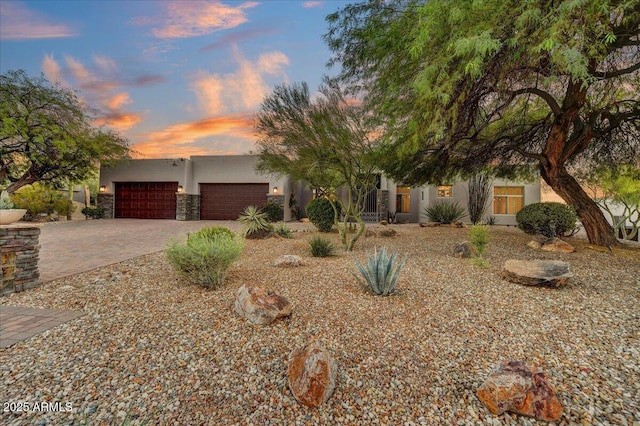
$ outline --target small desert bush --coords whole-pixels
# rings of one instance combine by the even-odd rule
[[[103,217],[104,215],[104,208],[100,207],[84,207],[81,211],[82,214],[88,217],[90,217],[94,219],[99,219]]]
[[[424,209],[423,215],[430,221],[442,224],[451,224],[460,221],[465,216],[466,212],[464,208],[457,202],[440,201]]]
[[[13,194],[12,198],[15,208],[26,209],[29,216],[34,217],[42,213],[51,214],[56,213],[62,216],[66,216],[69,208],[74,209],[75,207],[72,202],[61,192],[46,186],[37,183],[22,188]]]
[[[575,231],[577,218],[576,214],[573,208],[565,204],[554,202],[544,202],[531,204],[521,209],[516,215],[516,220],[519,228],[529,234],[542,234],[548,238],[565,236]]]
[[[475,257],[471,261],[480,267],[487,267],[488,263],[483,257],[490,238],[489,233],[487,226],[473,225],[470,229],[470,242],[479,254]]]
[[[254,206],[248,206],[239,217],[238,221],[245,226],[242,235],[246,238],[266,238],[272,232],[272,227],[267,218],[267,214]]]
[[[273,232],[277,235],[283,238],[290,239],[294,238],[293,237],[293,233],[291,229],[283,222],[279,222],[273,226]]]
[[[197,233],[190,235],[187,242],[183,244],[173,240],[165,250],[165,255],[170,264],[182,275],[190,281],[211,289],[219,288],[223,285],[227,270],[241,255],[243,248],[242,239],[234,235],[230,236],[222,231],[213,237]]]
[[[388,255],[386,247],[382,247],[379,252],[376,247],[373,254],[367,253],[367,261],[363,264],[356,260],[356,265],[362,278],[354,274],[356,278],[362,285],[373,293],[377,295],[387,296],[396,293],[396,284],[400,273],[406,261],[406,255],[402,260],[397,261],[397,254]]]
[[[330,232],[335,222],[335,213],[330,200],[327,198],[322,197],[320,198],[316,198],[310,201],[306,206],[306,212],[309,219],[316,227],[321,232]],[[340,215],[340,204],[337,202],[338,215]]]
[[[268,222],[272,223],[282,221],[284,217],[284,209],[278,202],[268,201],[262,205],[260,209],[266,214],[266,218]]]
[[[319,236],[314,236],[308,241],[311,254],[315,257],[327,257],[335,255],[336,251],[336,247],[331,241],[326,238]]]
[[[232,238],[236,235],[229,228],[220,226],[213,226],[209,227],[205,227],[194,233],[189,235],[189,239],[192,236],[200,236],[211,239],[214,239],[220,236],[224,236],[228,238]]]

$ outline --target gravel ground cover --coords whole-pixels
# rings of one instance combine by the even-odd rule
[[[640,425],[640,258],[637,250],[601,251],[569,239],[579,250],[572,254],[539,252],[525,246],[530,237],[513,228],[491,227],[491,240],[485,256],[491,264],[486,270],[451,255],[455,243],[465,240],[469,230],[450,228],[421,228],[416,225],[396,225],[397,237],[370,237],[360,241],[354,253],[342,253],[332,258],[312,258],[306,247],[312,232],[296,232],[294,239],[247,240],[241,260],[231,268],[224,288],[213,292],[186,284],[171,270],[161,252],[48,283],[41,288],[0,299],[0,304],[85,311],[86,315],[0,352],[0,402],[71,402],[72,412],[1,413],[0,423],[10,425],[118,424],[205,425],[309,425],[358,424],[405,425],[538,424],[535,420],[508,414],[493,417],[477,399],[474,392],[497,363],[505,358],[533,361],[546,371],[566,409],[557,424]],[[292,349],[318,339],[329,349],[339,365],[337,390],[327,404],[315,410],[297,404],[286,384],[286,358]],[[409,256],[399,282],[400,294],[389,298],[366,294],[353,276],[354,258],[363,259],[366,251],[382,245]],[[235,290],[243,284],[263,286],[288,298],[294,307],[291,318],[267,326],[253,326],[231,312]],[[528,288],[501,279],[501,264],[510,259],[557,259],[569,262],[575,275],[564,289]],[[287,269],[272,267],[273,261],[281,254],[302,254],[305,266]],[[329,235],[338,244],[338,234]]]

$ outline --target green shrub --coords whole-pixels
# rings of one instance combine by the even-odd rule
[[[90,217],[94,219],[98,219],[103,217],[104,215],[104,208],[98,207],[84,207],[81,211],[82,214],[88,217]]]
[[[302,212],[294,193],[292,193],[289,199],[289,206],[291,213],[293,216],[294,220],[298,220],[302,218]]]
[[[306,213],[309,219],[317,228],[321,232],[330,232],[335,222],[335,213],[330,200],[324,197],[316,198],[310,201],[306,206]],[[339,203],[336,204],[339,216],[341,213],[341,208]]]
[[[472,259],[473,263],[480,267],[485,267],[489,266],[488,261],[483,258],[483,256],[490,239],[489,235],[488,226],[475,225],[470,227],[470,242],[479,254]]]
[[[397,256],[395,253],[388,256],[386,247],[382,247],[379,252],[375,248],[373,254],[367,253],[367,261],[364,265],[356,260],[356,265],[363,279],[354,274],[360,283],[372,292],[377,295],[387,296],[396,292],[396,284],[400,273],[406,261],[406,256],[401,260],[396,262]]]
[[[573,232],[576,227],[577,217],[575,212],[572,207],[561,203],[553,202],[545,202],[531,204],[521,209],[516,215],[516,220],[519,228],[529,234],[540,234],[544,235],[548,238],[555,237],[560,237]]]
[[[319,236],[314,236],[308,241],[310,249],[311,255],[315,257],[327,257],[335,255],[336,251],[336,246],[329,240],[323,237]]]
[[[250,238],[254,239],[265,238],[272,232],[272,226],[267,220],[267,215],[259,209],[254,206],[247,206],[239,218],[238,221],[245,226],[242,235],[246,238]]]
[[[451,202],[441,201],[435,203],[431,206],[425,208],[423,214],[429,221],[444,224],[451,224],[460,221],[465,216],[466,212],[464,208],[457,202]]]
[[[213,226],[209,227],[205,227],[194,233],[189,235],[189,240],[193,236],[201,236],[207,238],[214,239],[220,236],[225,236],[229,238],[234,238],[235,234],[229,228],[220,226]]]
[[[241,255],[243,248],[242,240],[234,235],[229,237],[226,233],[222,232],[212,237],[197,233],[192,234],[189,238],[187,243],[183,244],[174,241],[169,244],[165,251],[165,255],[170,264],[182,275],[192,282],[213,289],[218,288],[223,285],[227,270]]]
[[[283,238],[290,239],[294,238],[293,237],[293,233],[291,229],[283,222],[279,222],[273,226],[273,232],[277,235]]]
[[[485,218],[485,220],[484,224],[487,225],[491,226],[496,225],[497,220],[495,216],[489,216]]]
[[[3,190],[0,194],[0,209],[13,209],[14,205],[7,191]]]
[[[22,188],[13,194],[12,198],[16,208],[26,209],[29,216],[34,217],[42,213],[50,214],[55,213],[66,216],[71,204],[72,212],[75,207],[69,199],[62,193],[54,189],[38,184],[33,184]]]
[[[261,210],[266,214],[266,218],[268,222],[272,223],[282,221],[284,218],[284,212],[283,208],[280,204],[276,202],[271,201],[265,203],[261,206]]]

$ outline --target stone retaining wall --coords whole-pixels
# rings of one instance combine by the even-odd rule
[[[6,295],[17,292],[36,287],[39,285],[39,274],[38,265],[40,244],[39,243],[39,238],[41,231],[41,225],[16,223],[17,224],[5,225],[0,226],[0,246],[1,256],[0,279],[0,296]]]
[[[103,218],[108,219],[114,219],[114,194],[104,193],[99,193],[97,196],[97,206],[103,208],[104,210]]]

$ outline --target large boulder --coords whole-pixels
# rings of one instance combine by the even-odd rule
[[[278,257],[274,263],[274,266],[279,267],[297,267],[302,265],[302,258],[297,255],[283,255]]]
[[[543,243],[541,249],[545,251],[571,253],[575,251],[574,247],[562,240],[558,238],[553,238],[548,240]]]
[[[234,307],[235,312],[248,320],[252,323],[261,325],[268,324],[279,318],[285,317],[291,315],[291,306],[287,299],[277,294],[258,287],[248,287],[244,285],[237,289]]]
[[[508,260],[504,265],[502,273],[503,277],[512,282],[525,285],[536,286],[541,286],[560,287],[564,286],[573,275],[569,270],[569,265],[567,262],[552,260],[534,260],[530,261],[522,260]]]
[[[556,421],[562,413],[563,407],[556,395],[554,388],[548,382],[544,373],[533,364],[522,361],[502,361],[477,391],[477,395],[481,402],[495,415],[499,415],[507,411],[547,421]]]
[[[288,383],[293,395],[298,402],[306,406],[313,407],[317,407],[328,400],[334,391],[336,383],[337,366],[334,360],[324,346],[317,342],[313,342],[305,347],[296,349],[291,352],[288,359]]]
[[[459,258],[470,258],[478,256],[478,252],[469,241],[464,241],[456,246],[454,249],[454,257]]]

